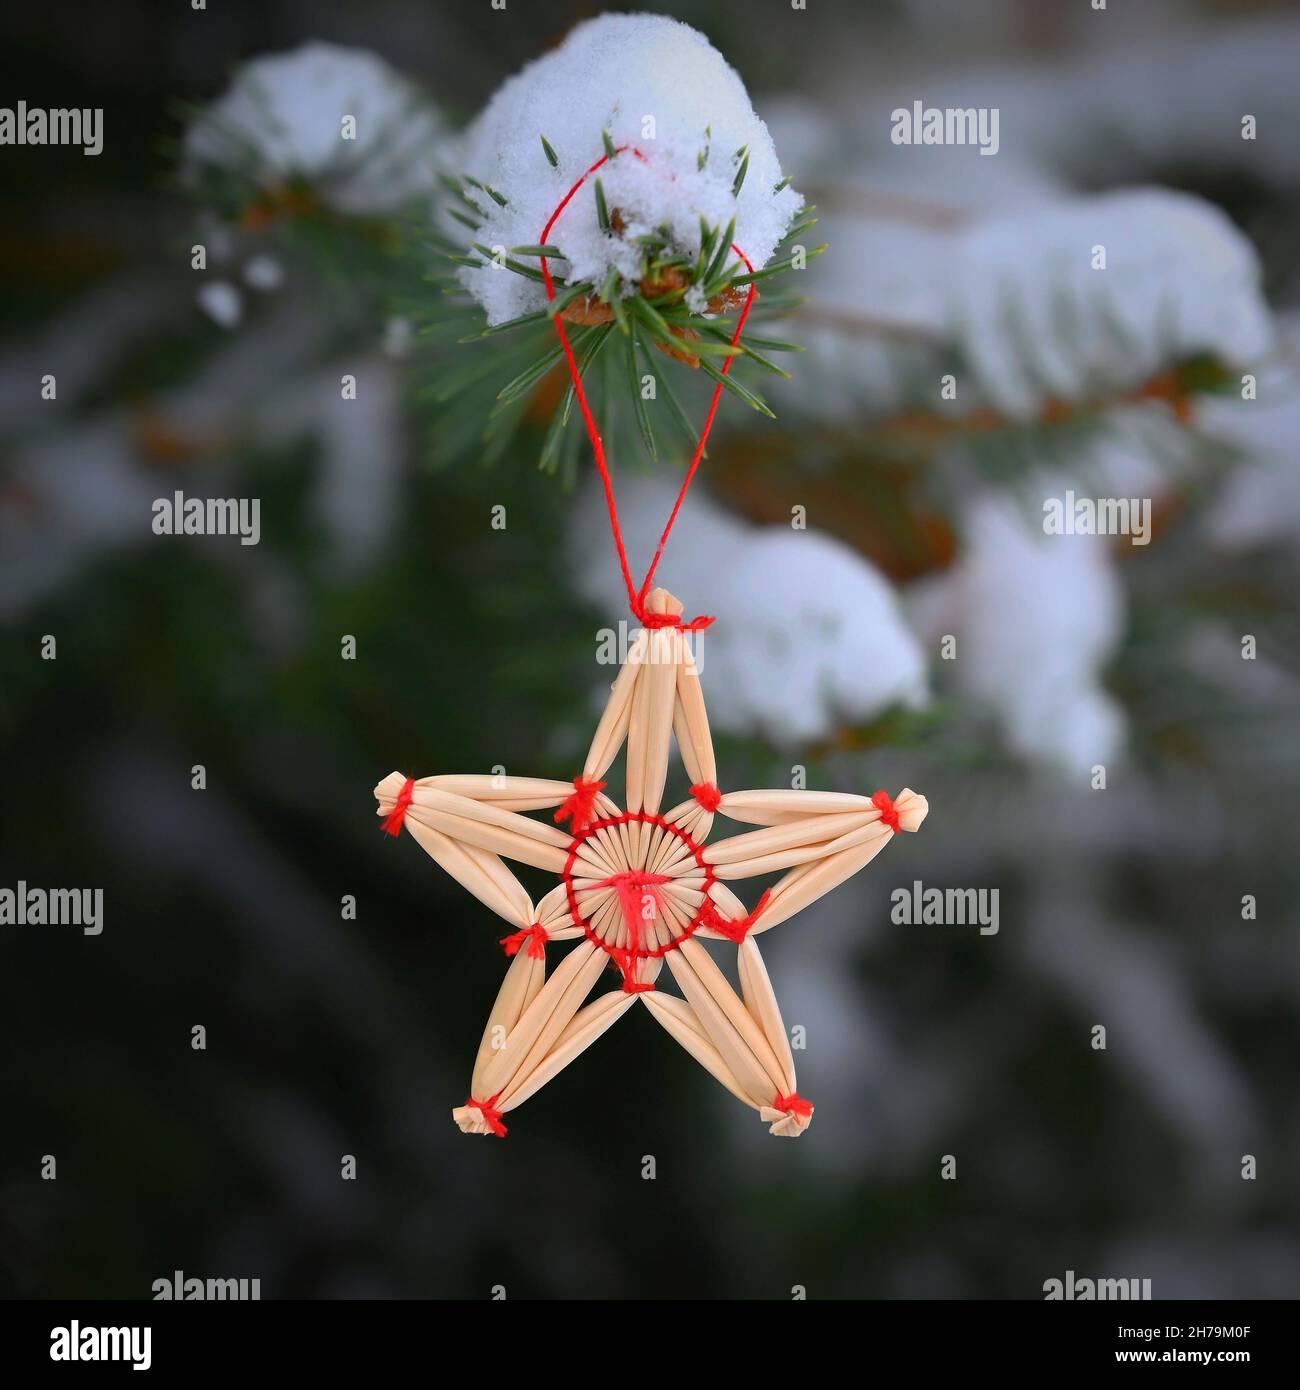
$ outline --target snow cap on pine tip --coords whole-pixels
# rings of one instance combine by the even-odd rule
[[[410,200],[429,197],[435,188],[438,156],[449,140],[441,115],[410,81],[374,53],[321,41],[310,41],[292,50],[253,58],[236,68],[229,88],[189,124],[183,142],[182,177],[194,181],[207,170],[241,175],[273,193],[297,178],[306,182],[323,204],[346,214],[376,214],[394,211]],[[343,118],[355,121],[355,139],[343,139]]]
[[[608,208],[618,210],[626,228],[622,237],[602,232],[596,213],[594,179],[583,186],[548,238],[569,260],[553,264],[569,278],[602,285],[611,267],[635,278],[641,253],[632,238],[667,224],[680,251],[694,256],[700,247],[700,220],[723,226],[736,217],[735,239],[758,269],[767,261],[804,202],[792,188],[773,191],[784,179],[768,129],[756,114],[739,75],[701,33],[666,16],[607,14],[578,25],[560,45],[505,82],[463,137],[460,170],[492,186],[508,200],[505,208],[490,200],[478,239],[488,246],[533,245],[565,193],[605,151],[604,137],[643,152],[640,160],[629,149],[603,166],[599,174]],[[494,324],[541,307],[547,302],[541,285],[493,266],[462,270],[463,281]],[[750,164],[738,195],[733,192],[743,147]],[[541,143],[544,136],[559,162],[553,167]]]
[[[950,328],[982,394],[1001,412],[1018,420],[1034,419],[1054,399],[1078,402],[1142,385],[1163,370],[1205,354],[1232,369],[1244,369],[1270,352],[1274,331],[1256,248],[1221,209],[1193,195],[1161,188],[1137,188],[1057,200],[1041,208],[1016,210],[971,222],[945,251],[951,282],[946,296]],[[1097,274],[1091,256],[1074,257],[1074,247],[1108,247],[1110,257],[1105,274]],[[1027,317],[1006,312],[1012,285],[1020,303],[1040,306]]]

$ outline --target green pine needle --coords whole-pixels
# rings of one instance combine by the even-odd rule
[[[692,284],[699,284],[711,259],[716,229],[710,227],[701,216],[700,223],[701,236],[699,254],[696,261],[692,278]]]
[[[805,215],[783,235],[782,241],[790,240],[802,234],[818,224],[819,217]],[[813,209],[805,209],[806,214]]]
[[[705,357],[701,357],[700,364],[702,370],[754,409],[774,420],[777,418],[775,414],[761,397],[736,381],[732,373],[724,373]]]
[[[770,351],[800,353],[806,350],[803,345],[784,340],[753,334],[746,330],[743,341],[746,348],[761,348]],[[726,329],[726,334],[728,341],[733,330]],[[720,325],[725,322],[720,320],[715,322]]]
[[[574,385],[570,380],[564,394],[560,408],[555,412],[549,427],[538,462],[539,471],[554,472],[576,397]],[[613,325],[607,324],[596,328],[583,352],[577,355],[579,377],[584,376],[588,367],[608,340]]]
[[[706,286],[716,281],[722,272],[730,252],[736,229],[736,218],[733,217],[719,240],[716,251],[703,277]]]
[[[558,294],[545,311],[547,316],[552,319],[571,303],[581,296],[591,296],[595,286],[588,282],[582,282],[567,287]]]
[[[743,340],[738,349],[744,356],[765,370],[788,380],[793,380],[793,374],[775,363],[756,350],[750,342]]]
[[[584,354],[579,355],[579,376],[583,375],[589,365],[595,358],[609,338],[613,330],[612,323],[596,326],[592,334],[587,348]],[[567,424],[576,396],[572,381],[570,381],[560,414],[563,422]]]
[[[699,444],[699,437],[697,429],[683,408],[671,384],[671,363],[656,364],[651,361],[650,350],[643,340],[639,345],[647,370],[656,378],[657,384],[675,419],[685,434],[691,445]]]
[[[635,414],[642,441],[651,460],[657,460],[657,452],[653,430],[642,394],[636,354],[636,334],[629,334],[625,340],[626,348],[625,356],[629,388],[631,392]]]
[[[603,232],[610,232],[610,220],[602,182],[598,176],[594,182],[596,209],[599,224]]]
[[[497,399],[499,403],[497,409],[508,405],[530,390],[558,363],[563,354],[563,347],[559,343],[530,364],[504,387],[499,391]],[[582,329],[573,335],[574,344],[584,342],[586,338],[580,336]]]
[[[615,146],[608,130],[602,130],[602,139],[605,153],[608,158],[613,158],[617,153],[617,149]]]
[[[490,326],[478,332],[457,339],[458,344],[465,344],[511,331],[530,324],[548,322],[548,313],[544,310],[541,310],[522,315],[496,325]]]
[[[651,306],[642,295],[636,295],[630,301],[633,312],[640,318],[650,333],[655,337],[675,346],[677,341],[672,334],[668,324],[658,311]]]
[[[744,285],[777,275],[791,269],[793,265],[793,258],[788,258],[766,267],[759,271],[736,276],[730,281],[733,286]],[[825,252],[830,244],[825,243],[806,253],[806,260],[811,260]]]
[[[508,207],[508,201],[504,196],[491,186],[469,175],[463,175],[464,181],[486,193],[502,208]]]
[[[747,349],[740,345],[732,345],[729,341],[721,342],[703,338],[697,341],[687,340],[677,340],[682,349],[702,358],[708,356],[726,358],[747,355]]]
[[[610,308],[614,315],[617,325],[622,333],[627,334],[628,324],[620,292],[621,288],[621,277],[616,268],[611,267],[602,288],[600,297]]]
[[[544,135],[539,135],[546,157],[553,168],[559,168],[559,159],[554,149]]]
[[[541,271],[508,257],[502,260],[495,256],[491,249],[480,243],[474,242],[473,248],[490,261],[499,266],[530,279],[540,282],[545,282]]]

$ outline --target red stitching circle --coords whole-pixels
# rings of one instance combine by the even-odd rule
[[[616,949],[624,956],[630,955],[637,959],[659,958],[691,938],[703,923],[703,919],[709,900],[709,890],[717,880],[712,867],[703,858],[704,845],[697,842],[681,827],[666,820],[663,816],[646,813],[624,813],[593,822],[573,838],[562,874],[570,912],[574,922],[581,926],[587,938],[613,957]],[[639,822],[658,826],[677,838],[691,850],[696,862],[705,874],[704,897],[700,907],[682,932],[666,945],[654,949],[640,948],[634,951],[617,948],[596,935],[590,923],[581,913],[572,879],[572,869],[581,845],[602,829],[632,822]]]

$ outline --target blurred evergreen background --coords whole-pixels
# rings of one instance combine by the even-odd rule
[[[15,1296],[145,1297],[169,1273],[259,1279],[270,1297],[643,1297],[1038,1297],[1051,1276],[1148,1277],[1158,1297],[1292,1297],[1300,1286],[1296,789],[1300,231],[1296,5],[1157,0],[1139,9],[997,0],[856,4],[667,0],[656,8],[698,25],[739,70],[830,245],[783,334],[807,344],[768,421],[727,398],[692,523],[743,568],[759,524],[785,527],[794,505],[887,589],[871,613],[792,546],[769,591],[711,590],[686,519],[661,573],[688,606],[746,633],[759,690],[716,689],[721,786],[785,786],[799,764],[813,787],[925,791],[933,811],[922,833],[762,943],[788,1024],[807,1028],[799,1086],[819,1107],[801,1144],[777,1144],[638,1009],[517,1113],[506,1143],[470,1140],[451,1125],[503,967],[500,924],[409,844],[379,836],[370,788],[391,769],[573,775],[609,672],[595,663],[596,629],[622,617],[612,546],[592,522],[584,441],[569,478],[536,468],[559,386],[549,377],[485,462],[480,397],[437,399],[459,346],[435,327],[445,301],[416,207],[335,217],[326,196],[303,209],[181,179],[183,130],[248,59],[319,39],[377,53],[461,127],[504,78],[600,7],[577,2],[263,5],[8,7],[2,25],[5,102],[105,108],[105,151],[0,148],[0,728],[8,793],[0,802],[0,883],[103,887],[105,932],[1,927],[0,1290]],[[1063,488],[1155,498],[1154,539],[1042,550],[1040,499]],[[1001,108],[1000,153],[891,146],[888,113],[916,101]],[[261,498],[262,543],[155,537],[150,506],[173,493]],[[1087,353],[1059,253],[1063,227],[1133,253]],[[890,923],[890,891],[912,884],[1000,889],[1000,931]],[[656,526],[680,456],[646,460],[616,433],[633,526]],[[826,689],[816,727],[783,730],[760,712]],[[876,627],[921,658],[923,680],[881,669]],[[943,371],[977,388],[953,410],[935,399]],[[804,653],[810,602],[827,624]]]

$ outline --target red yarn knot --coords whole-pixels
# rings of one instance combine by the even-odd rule
[[[702,783],[691,786],[690,793],[703,809],[709,812],[717,812],[723,795],[716,785],[708,783]]]
[[[548,934],[543,926],[538,922],[499,940],[507,956],[514,957],[526,944],[528,948],[527,953],[530,958],[537,960],[545,960],[545,946],[549,939]]]
[[[771,894],[771,889],[764,892],[755,909],[744,918],[733,919],[724,917],[719,911],[711,898],[706,898],[702,911],[701,924],[713,928],[738,945],[742,942],[769,901]]]
[[[796,1091],[787,1096],[778,1092],[773,1103],[773,1108],[798,1117],[806,1118],[812,1115],[814,1108],[813,1103],[803,1098]]]
[[[382,823],[381,828],[387,834],[395,837],[399,835],[403,826],[407,810],[412,803],[415,784],[415,779],[408,776],[398,796],[393,810],[387,815]]]
[[[503,1121],[502,1112],[495,1108],[500,1092],[484,1100],[477,1100],[471,1097],[466,1102],[467,1106],[479,1109],[485,1121],[493,1134],[503,1139],[509,1131]]]
[[[556,812],[554,818],[557,823],[571,818],[573,833],[580,834],[593,819],[594,806],[597,796],[607,785],[606,781],[588,780],[580,776],[574,779],[575,791],[564,802]]]
[[[656,614],[645,612],[639,603],[632,606],[633,614],[643,626],[650,629],[677,628],[684,632],[692,632],[701,631],[713,624],[717,620],[715,615],[700,615],[688,622],[683,621],[680,615],[670,614]]]
[[[872,804],[881,811],[881,821],[897,834],[901,832],[900,814],[893,799],[884,789],[876,791],[872,798]]]
[[[637,982],[634,978],[638,957],[632,952],[621,948],[613,947],[608,950],[624,977],[623,993],[634,994],[655,991],[654,982]]]

